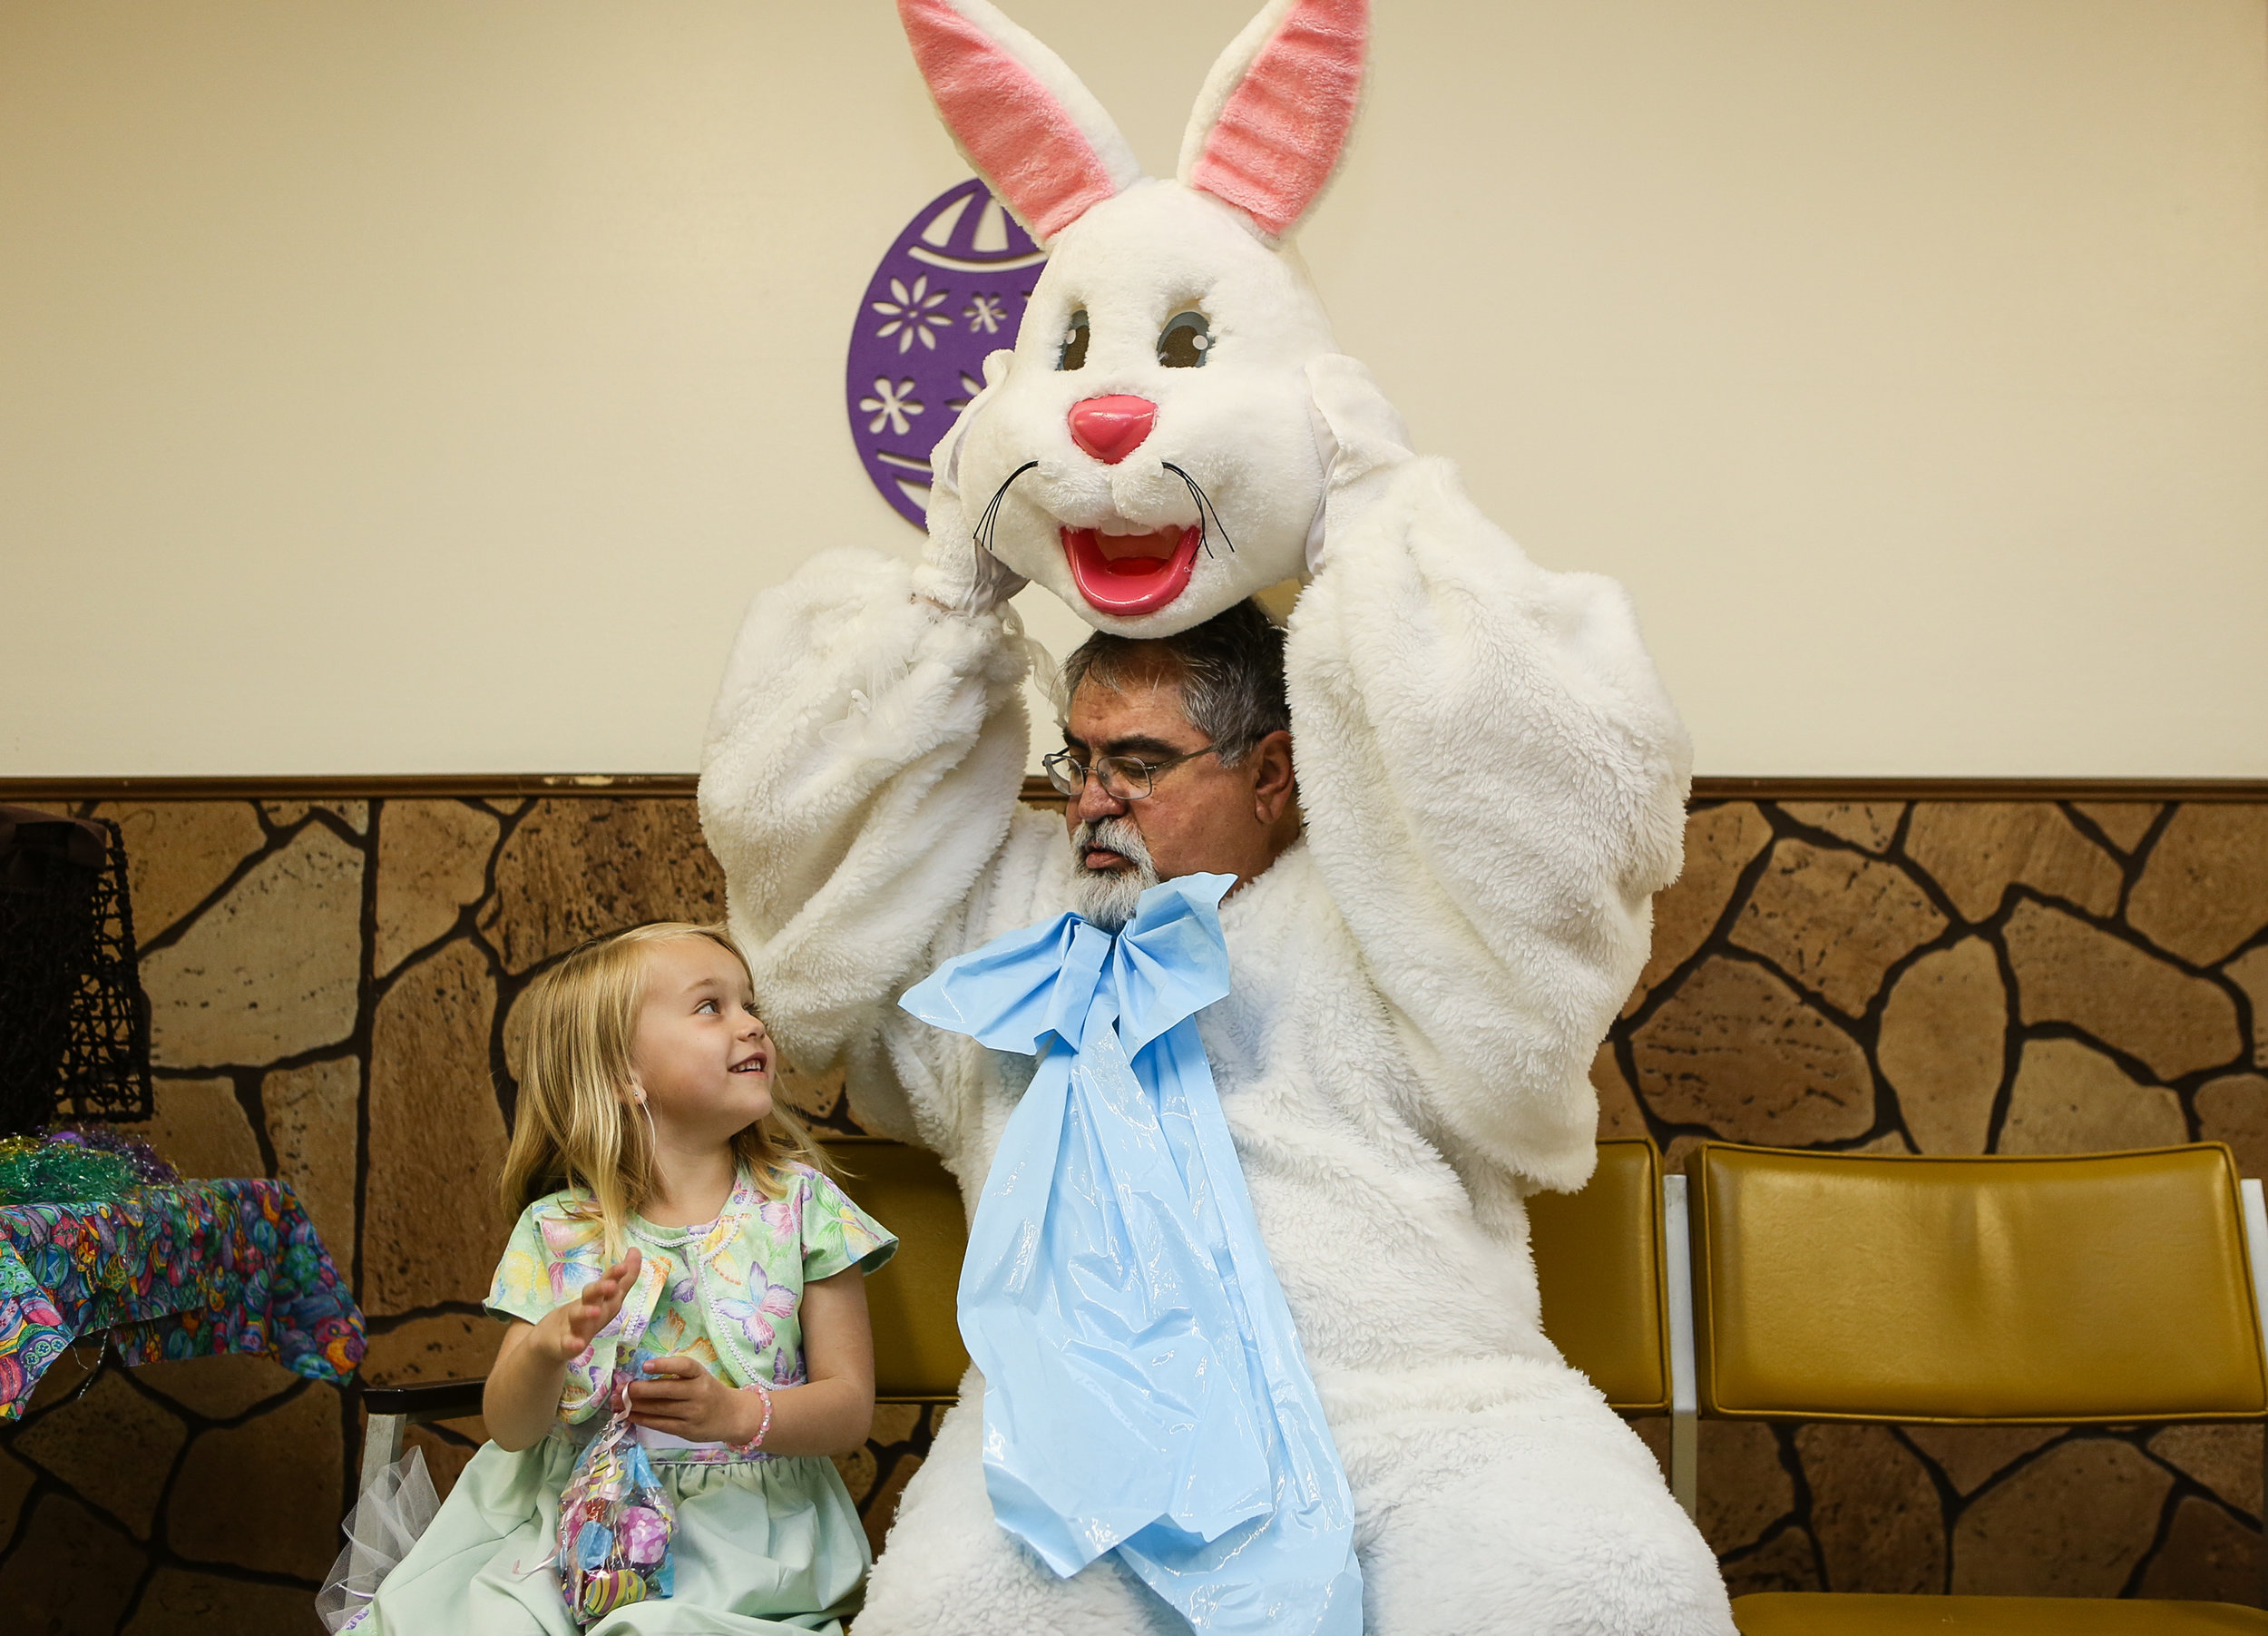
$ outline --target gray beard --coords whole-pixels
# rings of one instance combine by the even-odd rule
[[[1080,916],[1101,929],[1116,934],[1134,916],[1140,896],[1161,880],[1144,842],[1129,818],[1117,817],[1080,822],[1072,835],[1076,903]],[[1082,859],[1090,846],[1111,850],[1127,858],[1129,867],[1110,872],[1089,870]]]

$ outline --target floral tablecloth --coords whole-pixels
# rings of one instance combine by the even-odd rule
[[[272,1180],[219,1180],[137,1190],[116,1202],[0,1206],[0,1422],[19,1416],[42,1373],[73,1340],[104,1336],[129,1365],[231,1352],[268,1353],[302,1377],[336,1381],[351,1375],[366,1348],[362,1318],[290,1185]]]

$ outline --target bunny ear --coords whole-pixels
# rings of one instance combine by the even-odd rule
[[[898,9],[916,61],[946,125],[965,156],[1037,241],[1044,245],[1091,206],[1121,191],[1142,174],[1131,151],[1102,107],[1057,55],[985,0],[899,0]]]
[[[1359,98],[1367,38],[1368,0],[1271,0],[1217,62],[1200,94],[1185,137],[1178,168],[1181,181],[1246,211],[1271,240],[1281,238],[1309,209],[1325,188],[1342,154]]]

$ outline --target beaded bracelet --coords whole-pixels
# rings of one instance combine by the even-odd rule
[[[727,1445],[735,1453],[746,1456],[752,1456],[759,1451],[771,1425],[773,1416],[773,1396],[770,1388],[761,1382],[752,1382],[746,1389],[758,1393],[762,1402],[762,1415],[758,1428],[751,1437],[743,1443]]]

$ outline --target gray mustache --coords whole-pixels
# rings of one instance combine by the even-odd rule
[[[1075,852],[1082,853],[1090,847],[1117,852],[1140,867],[1150,867],[1151,861],[1139,830],[1129,818],[1117,816],[1099,819],[1082,820],[1073,833],[1072,845]]]

